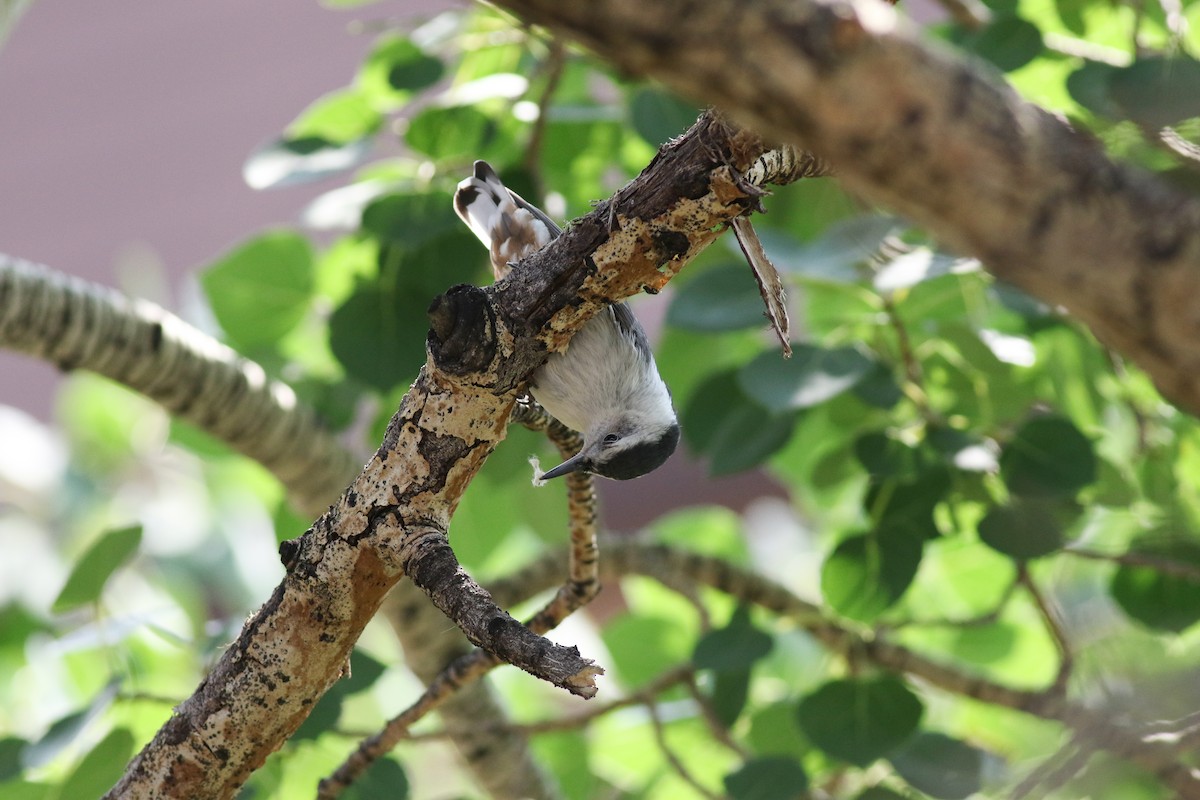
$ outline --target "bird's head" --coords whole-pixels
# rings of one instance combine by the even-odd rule
[[[654,418],[648,415],[624,414],[610,420],[593,426],[585,435],[583,446],[576,455],[540,476],[543,480],[562,476],[572,472],[582,471],[617,480],[627,480],[649,473],[663,464],[676,449],[680,436],[680,428],[673,414],[668,418]]]

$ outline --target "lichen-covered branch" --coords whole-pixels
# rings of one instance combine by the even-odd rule
[[[801,146],[827,159],[847,187],[924,225],[952,248],[978,256],[993,273],[1049,303],[1066,307],[1102,340],[1138,363],[1172,402],[1200,413],[1200,317],[1190,310],[1200,292],[1200,200],[1135,169],[1113,163],[1094,140],[1071,129],[1062,119],[1020,99],[995,73],[924,37],[878,0],[548,0],[494,0],[524,20],[580,42],[625,72],[653,77],[690,98],[713,104],[766,138]]]
[[[498,654],[478,649],[461,655],[428,681],[428,687],[415,702],[387,723],[381,731],[363,741],[352,755],[319,785],[318,800],[331,800],[362,775],[374,762],[411,736],[411,728],[417,722],[481,678],[502,661]],[[567,560],[567,579],[551,599],[527,624],[529,631],[542,635],[553,629],[572,613],[594,598],[600,587],[598,576],[597,515],[594,478],[585,472],[568,474],[568,513],[571,548]],[[536,430],[545,431],[565,459],[577,452],[582,443],[582,437],[551,418],[539,407],[522,403],[517,406],[512,419]],[[480,734],[480,721],[475,719],[468,729]]]

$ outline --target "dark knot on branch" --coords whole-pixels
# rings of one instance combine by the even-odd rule
[[[461,284],[450,288],[447,292],[435,298],[427,311],[431,326],[427,341],[427,346],[435,364],[446,373],[457,375],[483,371],[491,364],[496,352],[496,325],[495,314],[484,291],[476,286]]]

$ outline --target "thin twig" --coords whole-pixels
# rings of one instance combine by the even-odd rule
[[[1038,610],[1047,629],[1053,638],[1060,653],[1060,664],[1051,691],[1065,693],[1074,665],[1073,649],[1068,636],[1057,614],[1050,606],[1049,600],[1039,589],[1029,573],[1028,565],[1022,562],[1018,564],[1018,582],[1026,589]]]
[[[1165,576],[1175,577],[1194,582],[1200,582],[1200,567],[1166,558],[1144,553],[1130,552],[1110,554],[1077,546],[1070,546],[1063,549],[1062,552],[1078,557],[1091,560],[1105,561],[1124,566],[1144,567],[1155,571]]]
[[[657,703],[652,700],[647,705],[647,710],[650,716],[656,742],[660,751],[669,765],[685,783],[689,785],[699,794],[709,800],[718,800],[718,796],[709,790],[695,778],[679,758],[666,740],[665,728],[657,707]]]

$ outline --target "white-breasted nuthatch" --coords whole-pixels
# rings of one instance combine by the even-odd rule
[[[584,444],[577,454],[539,477],[546,480],[580,470],[619,480],[635,478],[661,466],[677,447],[680,431],[667,386],[660,377],[644,330],[625,304],[616,302],[586,322],[574,335],[565,351],[553,352],[531,378],[530,393],[550,415],[584,436]],[[497,281],[508,275],[511,264],[542,248],[562,232],[546,214],[504,186],[492,168],[485,161],[475,161],[474,175],[461,181],[454,196],[455,211],[490,251],[492,268]]]

